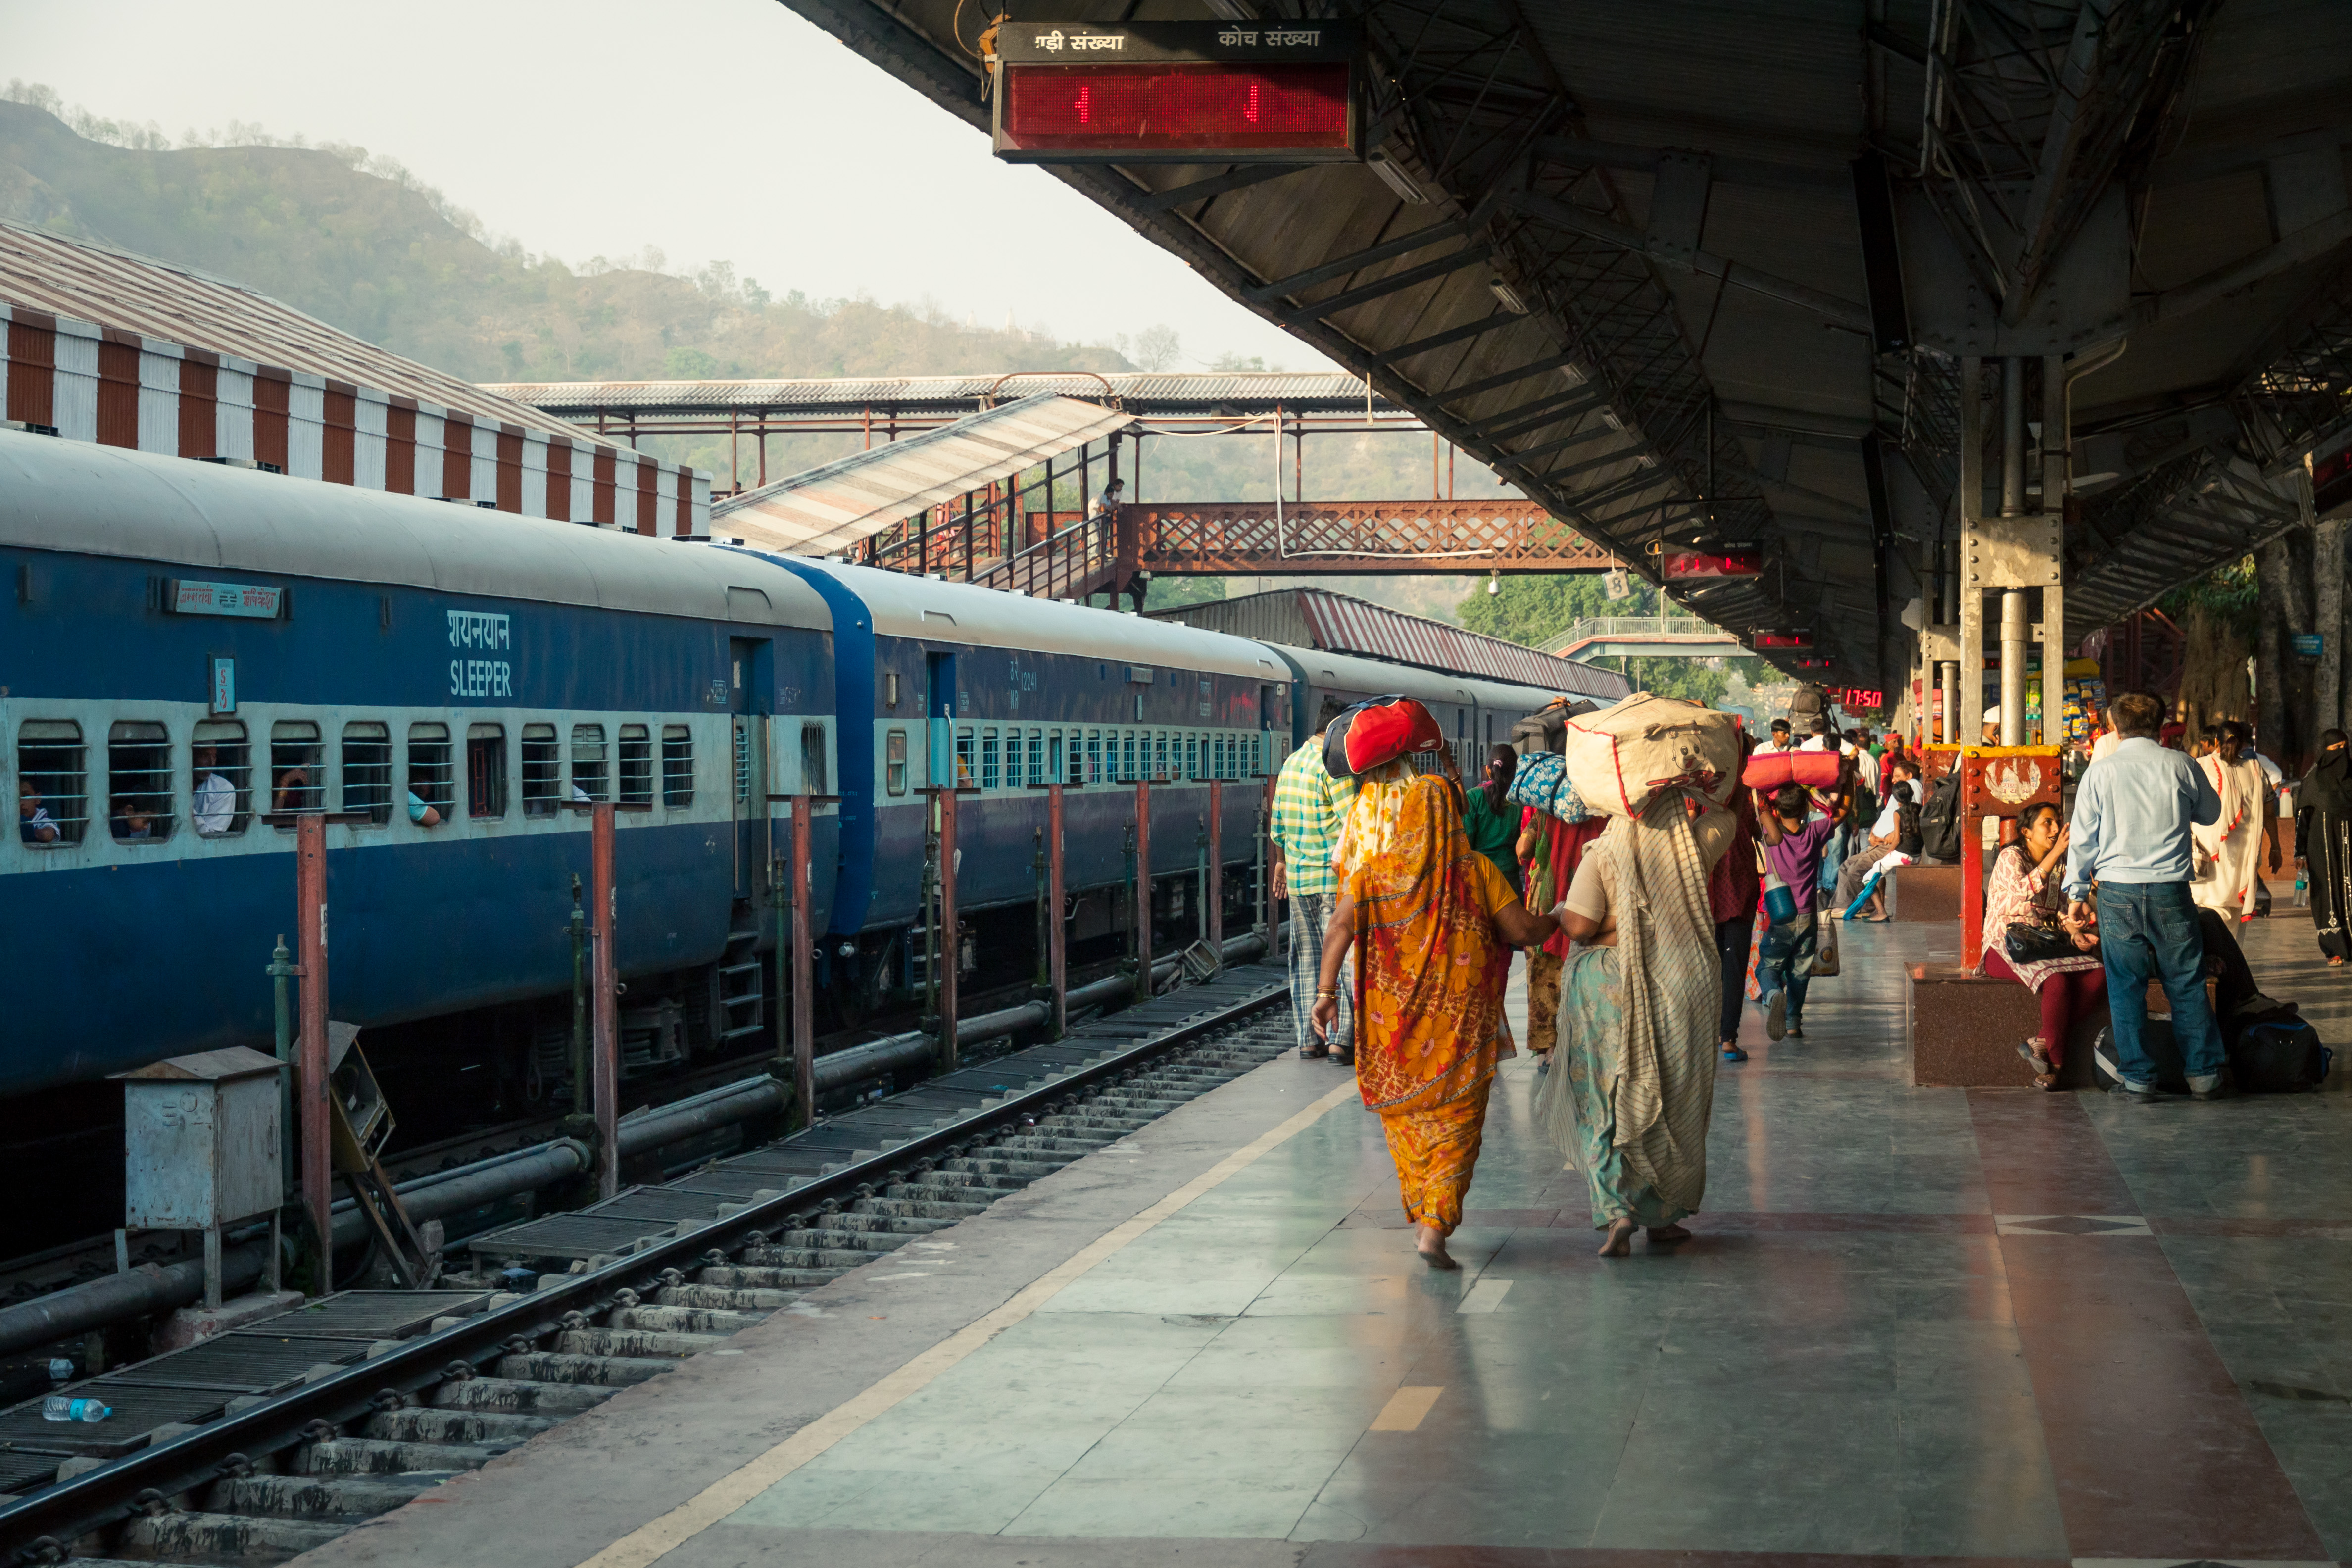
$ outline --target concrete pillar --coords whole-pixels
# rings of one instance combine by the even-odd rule
[[[2318,729],[2341,726],[2345,567],[2345,521],[2339,519],[2316,521],[2313,529],[2314,627],[2324,638],[2314,682],[2314,707]]]
[[[2000,744],[2007,748],[2027,744],[2025,715],[2029,634],[2025,592],[2010,588],[2001,594],[2000,630]]]

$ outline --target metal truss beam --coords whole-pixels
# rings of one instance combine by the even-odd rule
[[[1618,554],[1550,515],[1538,503],[1517,500],[1270,503],[1266,502],[1137,504],[1122,509],[1122,519],[1136,527],[1137,565],[1156,574],[1271,574],[1287,572],[1478,574],[1593,571],[1622,563]]]

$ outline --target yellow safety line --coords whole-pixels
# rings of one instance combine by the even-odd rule
[[[1071,1283],[1345,1101],[1357,1099],[1360,1091],[1350,1079],[1134,1216],[1123,1222],[1026,1287],[1000,1307],[938,1343],[677,1507],[586,1559],[580,1568],[644,1568],[720,1521],[940,1376],[1004,1331],[1026,1319]]]

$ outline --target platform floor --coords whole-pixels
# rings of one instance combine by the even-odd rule
[[[303,1560],[332,1563],[883,1568],[908,1564],[1444,1565],[1794,1562],[1799,1554],[1997,1559],[2311,1562],[2352,1557],[2352,1096],[2338,1093],[2130,1109],[2096,1096],[1908,1088],[1902,1055],[1903,963],[1955,958],[1948,930],[1849,926],[1843,976],[1815,983],[1804,1040],[1767,1046],[1750,1008],[1750,1059],[1718,1075],[1706,1205],[1684,1247],[1599,1260],[1583,1183],[1529,1128],[1530,1062],[1505,1071],[1452,1276],[1415,1262],[1378,1127],[1329,1064],[1281,1058],[976,1217],[834,1283],[782,1316]],[[2287,917],[2250,928],[2248,948],[2270,990],[2304,998],[2329,1037],[2352,1046],[2352,980],[2319,971],[2306,922]]]

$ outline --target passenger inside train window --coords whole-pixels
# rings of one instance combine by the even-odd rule
[[[250,782],[249,748],[243,725],[234,721],[207,720],[194,725],[192,752],[192,820],[199,837],[218,837],[241,833],[247,825]]]
[[[507,761],[502,725],[475,722],[468,727],[467,744],[467,796],[469,816],[475,819],[502,818],[507,808]]]
[[[554,725],[548,723],[527,724],[522,731],[520,774],[522,807],[526,817],[553,816],[562,805],[561,752]]]
[[[610,797],[609,777],[604,727],[599,724],[574,724],[572,733],[572,789],[569,798],[574,803],[601,802]]]
[[[886,791],[890,795],[905,795],[908,790],[908,734],[904,729],[895,729],[888,731],[886,738]]]
[[[282,721],[273,724],[271,734],[271,811],[278,813],[312,812],[324,809],[323,761],[318,724],[306,721]]]
[[[411,822],[427,827],[438,826],[454,812],[454,768],[447,724],[435,722],[412,723],[408,733],[407,813]]]
[[[388,725],[373,721],[352,721],[344,726],[341,743],[342,782],[341,810],[346,813],[363,813],[377,826],[389,822],[392,805],[392,770],[391,743]]]
[[[664,804],[673,809],[691,805],[694,795],[694,758],[690,728],[683,725],[668,725],[664,728],[662,759]]]
[[[21,783],[19,791],[20,838],[27,845],[45,845],[58,842],[60,836],[59,826],[50,815],[38,792],[30,782]]]
[[[110,726],[109,739],[110,826],[115,839],[129,842],[156,842],[170,837],[173,797],[171,750],[168,732],[160,721],[118,721]]]
[[[955,787],[959,789],[974,787],[974,738],[972,731],[968,727],[961,727],[956,731],[954,741]]]
[[[617,738],[616,755],[619,800],[625,804],[650,805],[653,797],[653,774],[649,728],[642,723],[620,726]]]

